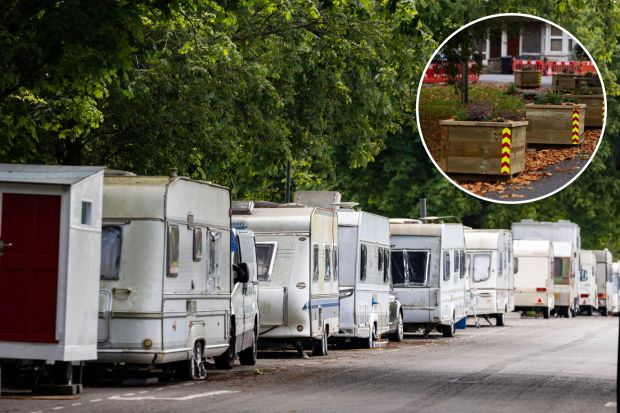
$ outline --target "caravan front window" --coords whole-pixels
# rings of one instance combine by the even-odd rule
[[[383,271],[384,283],[390,282],[389,281],[390,277],[390,260],[389,251],[388,247],[383,249],[384,263]]]
[[[383,248],[381,247],[379,247],[377,251],[378,265],[378,269],[379,271],[383,270],[383,263],[384,255]]]
[[[588,280],[588,274],[586,270],[585,269],[581,269],[580,274],[580,281],[582,281],[583,282]]]
[[[392,280],[394,285],[405,284],[406,274],[404,256],[404,251],[391,251],[391,268]]]
[[[450,252],[445,250],[444,255],[444,265],[443,280],[446,281],[450,280]]]
[[[101,255],[100,272],[100,278],[103,280],[118,280],[119,278],[123,235],[122,226],[118,225],[113,226],[103,226],[102,229]]]
[[[197,262],[201,261],[203,249],[202,234],[202,229],[196,226],[193,230],[193,261]]]
[[[459,268],[460,260],[460,252],[461,251],[457,250],[455,251],[454,252],[454,264],[453,262],[454,267],[453,271],[456,273],[460,273],[460,266]]]
[[[313,254],[312,258],[313,268],[313,279],[314,281],[318,281],[319,277],[319,247],[318,243],[313,243]]]
[[[273,268],[277,247],[277,243],[273,242],[258,242],[255,244],[256,250],[256,256],[258,271],[258,281],[270,281],[271,279]]]
[[[500,251],[498,260],[499,262],[498,276],[503,276],[504,268],[504,255],[502,251],[501,253]]]
[[[338,246],[336,245],[335,244],[332,252],[333,256],[332,258],[333,266],[333,272],[334,276],[333,279],[337,281],[339,273],[338,256]]]
[[[471,264],[470,273],[472,277],[472,281],[477,282],[482,282],[488,280],[490,276],[491,268],[491,253],[477,253],[475,254],[470,254],[471,259],[470,262]]]
[[[466,254],[464,250],[461,250],[460,253],[459,257],[460,259],[460,278],[464,278],[466,271]]]
[[[167,261],[167,276],[172,277],[178,276],[179,270],[179,237],[180,237],[178,225],[169,225],[168,228]]]
[[[216,278],[220,275],[219,270],[219,261],[221,246],[222,233],[218,231],[209,230],[209,254],[208,273],[212,278]]]
[[[570,269],[571,271],[570,258],[568,257],[554,257],[554,283],[557,285],[566,285],[570,283]]]
[[[424,284],[426,281],[426,277],[428,257],[428,251],[406,251],[407,262],[409,283]]]

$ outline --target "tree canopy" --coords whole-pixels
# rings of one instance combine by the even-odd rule
[[[8,0],[0,8],[0,161],[28,163],[95,164],[146,174],[166,174],[171,166],[194,178],[213,181],[230,187],[234,198],[284,200],[284,167],[289,160],[293,170],[293,189],[339,189],[346,199],[358,201],[367,210],[391,216],[417,216],[417,198],[426,195],[432,215],[454,215],[468,224],[481,227],[509,227],[510,223],[523,217],[539,219],[570,219],[582,225],[585,248],[609,247],[620,254],[620,221],[616,199],[620,199],[620,175],[613,167],[612,137],[620,132],[618,96],[620,6],[612,1],[562,0],[542,3],[531,0],[495,2],[484,1],[314,0],[154,0],[54,1]],[[600,66],[609,98],[607,131],[602,146],[586,172],[574,184],[554,196],[532,204],[509,206],[487,203],[467,195],[447,182],[429,161],[415,126],[415,94],[424,66],[440,42],[465,23],[499,11],[529,13],[555,21],[581,40]]]

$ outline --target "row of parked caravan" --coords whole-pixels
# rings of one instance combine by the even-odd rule
[[[0,165],[0,210],[2,215],[0,241],[0,359],[4,372],[53,360],[55,383],[71,384],[72,365],[85,360],[94,368],[106,366],[165,367],[188,379],[205,378],[207,359],[221,368],[230,368],[237,357],[241,364],[254,365],[258,348],[291,348],[317,355],[327,355],[330,343],[356,343],[370,348],[389,340],[402,341],[404,332],[439,332],[450,338],[468,316],[494,318],[501,327],[507,313],[516,310],[571,316],[580,311],[618,314],[618,267],[608,251],[581,250],[579,226],[569,222],[544,223],[525,220],[512,225],[512,230],[475,230],[456,223],[433,223],[432,219],[390,219],[357,209],[354,203],[341,202],[339,192],[298,192],[290,204],[251,201],[231,202],[228,188],[182,177],[145,177],[118,172],[92,168]]]

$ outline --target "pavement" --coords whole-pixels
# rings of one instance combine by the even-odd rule
[[[255,367],[236,366],[232,371],[210,370],[206,380],[197,382],[167,382],[146,386],[126,387],[116,386],[86,387],[81,397],[50,400],[36,400],[26,397],[0,398],[0,412],[149,412],[315,412],[319,411],[392,412],[580,412],[616,412],[616,385],[619,318],[597,316],[566,319],[520,318],[516,312],[507,317],[505,327],[490,326],[483,321],[480,329],[473,328],[471,319],[467,330],[458,330],[455,337],[408,335],[402,343],[389,343],[386,348],[331,350],[326,357],[297,358],[295,352],[262,352]]]
[[[514,83],[514,74],[505,75],[499,74],[481,74],[479,80],[480,82],[501,83]],[[541,79],[542,86],[550,87],[552,84],[552,76],[542,76]]]

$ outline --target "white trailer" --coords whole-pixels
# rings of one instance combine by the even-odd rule
[[[573,301],[570,307],[569,314],[579,311],[578,288],[578,278],[580,270],[579,253],[581,246],[580,227],[576,224],[566,220],[560,220],[556,222],[541,222],[527,219],[512,224],[513,240],[526,239],[538,239],[547,240],[553,242],[571,242],[573,251],[572,264],[570,271],[571,284],[573,288]]]
[[[46,362],[53,363],[53,383],[68,386],[73,383],[71,362],[79,362],[96,358],[97,332],[97,299],[101,234],[101,211],[103,176],[103,167],[84,167],[0,164],[0,362],[5,373],[5,383],[10,381],[9,370],[25,367],[35,372],[47,369]]]
[[[604,316],[611,312],[611,308],[613,304],[612,294],[613,296],[612,271],[612,253],[606,249],[602,250],[595,250],[594,252],[596,259],[596,265],[597,269],[596,271],[597,283],[598,297],[599,313]]]
[[[554,263],[554,256],[552,242],[545,240],[513,240],[513,252],[515,260],[514,269],[515,297],[515,311],[542,311],[544,318],[549,318],[551,313],[554,309],[554,281],[553,277]]]
[[[593,310],[598,310],[598,299],[596,277],[596,258],[593,252],[589,250],[580,250],[580,259],[581,269],[579,283],[579,291],[580,311],[585,313],[591,317]]]
[[[620,261],[612,262],[612,280],[611,285],[612,293],[611,302],[612,300],[611,311],[612,315],[620,315]]]
[[[390,319],[390,285],[389,262],[390,236],[388,218],[361,211],[341,208],[337,210],[338,219],[340,306],[339,332],[334,337],[341,340],[361,339],[367,347],[372,348],[377,339],[388,332]],[[400,320],[402,324],[402,314]]]
[[[305,346],[312,345],[314,355],[326,355],[328,351],[328,338],[339,331],[338,246],[338,221],[334,210],[306,206],[295,204],[282,205],[270,203],[255,203],[253,208],[235,208],[233,218],[235,227],[251,229],[255,233],[258,266],[260,319],[259,345],[283,347],[294,345],[300,352]]]
[[[554,291],[555,313],[563,317],[569,318],[575,315],[575,309],[574,305],[575,295],[575,284],[578,288],[578,279],[573,276],[572,271],[575,252],[573,248],[573,244],[569,242],[552,242],[554,254]]]
[[[465,245],[469,261],[470,288],[472,295],[471,309],[468,314],[476,314],[476,316],[491,316],[495,318],[497,326],[504,326],[505,314],[513,311],[515,306],[514,297],[513,250],[512,233],[508,230],[465,230]]]
[[[249,344],[244,328],[245,315],[232,309],[231,296],[235,290],[251,284],[251,261],[232,266],[231,243],[230,199],[228,188],[173,175],[169,177],[126,176],[106,176],[104,186],[102,248],[98,337],[98,363],[120,363],[128,365],[173,367],[179,376],[190,379],[205,378],[205,357],[214,357],[219,367],[230,367],[238,343]],[[240,258],[253,260],[252,240],[239,236]],[[257,314],[248,314],[252,319]],[[235,281],[245,285],[239,287]]]
[[[465,300],[466,280],[466,257],[463,225],[459,224],[424,224],[417,220],[407,219],[390,219],[391,265],[391,281],[402,305],[405,331],[415,331],[421,328],[428,334],[434,327],[448,338],[454,335],[456,323],[466,316]]]

